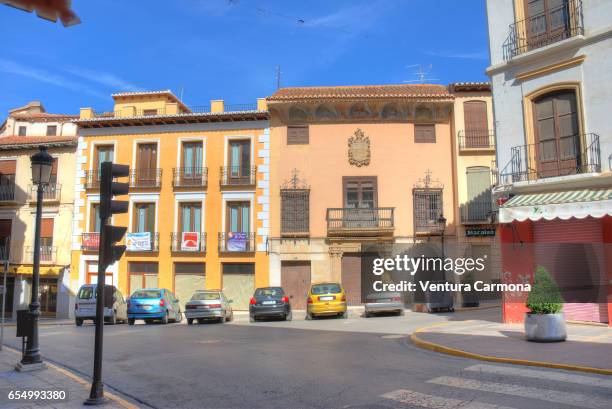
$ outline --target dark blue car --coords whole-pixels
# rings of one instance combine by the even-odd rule
[[[154,321],[159,320],[162,324],[166,324],[170,321],[179,323],[182,319],[182,313],[180,309],[179,301],[170,290],[160,288],[138,289],[131,295],[128,301],[128,307],[127,312],[129,325],[133,325],[136,319],[142,319],[148,324]]]

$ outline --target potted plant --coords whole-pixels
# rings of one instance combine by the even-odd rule
[[[535,271],[534,282],[533,286],[528,296],[526,305],[530,311],[526,313],[524,325],[526,337],[527,341],[544,342],[553,342],[564,341],[567,336],[564,315],[561,311],[563,306],[564,300],[555,281],[544,267],[539,266]]]
[[[471,290],[467,291],[462,288],[461,292],[462,296],[462,307],[479,307],[479,300],[478,293],[473,289],[475,280],[472,272],[468,272],[462,279],[462,284],[470,284],[470,289]]]

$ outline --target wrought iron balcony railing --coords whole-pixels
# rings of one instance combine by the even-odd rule
[[[206,232],[173,232],[171,235],[171,252],[196,253],[206,253]]]
[[[198,187],[202,188],[207,186],[208,169],[205,167],[187,167],[183,168],[173,168],[173,187]]]
[[[563,2],[558,6],[549,8],[539,13],[532,15],[525,19],[516,22],[510,25],[510,32],[503,46],[503,51],[504,59],[508,60],[523,53],[555,43],[568,38],[583,34],[584,30],[583,21],[582,4],[582,0],[569,0]]]
[[[100,185],[100,180],[101,174],[99,169],[97,170],[91,170],[87,171],[86,176],[86,186],[85,184],[86,189],[99,189]]]
[[[0,202],[11,202],[15,201],[15,182],[14,175],[2,175],[0,182]]]
[[[218,240],[219,252],[223,253],[228,252],[236,253],[253,252],[256,250],[255,244],[255,233],[235,232],[223,232],[218,234]]]
[[[88,232],[81,234],[81,247],[83,251],[98,251],[100,242],[100,232]]]
[[[56,259],[57,247],[52,246],[40,245],[40,263],[47,264],[51,264],[55,263]],[[34,250],[34,246],[28,246],[26,249],[26,254],[29,262],[33,262]]]
[[[159,251],[159,233],[155,232],[147,232],[143,233],[126,233],[126,252],[155,252]]]
[[[462,130],[458,132],[459,148],[460,150],[481,149],[494,149],[495,145],[494,132],[487,130],[470,130],[466,131]]]
[[[130,172],[130,187],[135,188],[160,188],[162,179],[162,169],[158,168],[144,168],[142,169],[132,169]]]
[[[599,135],[591,133],[581,136],[575,135],[561,139],[554,139],[538,143],[519,146],[511,148],[511,160],[500,173],[501,184],[511,184],[517,182],[584,173],[601,172],[601,157]]]
[[[220,170],[220,182],[221,186],[250,186],[255,185],[257,168],[256,166],[222,166]]]
[[[327,208],[327,217],[326,215],[328,235],[353,235],[366,236],[390,234],[394,231],[394,208],[390,207],[382,208]]]
[[[43,201],[60,201],[61,185],[56,183],[43,186]],[[34,203],[37,199],[37,185],[29,185],[29,200]]]
[[[461,219],[462,223],[466,224],[475,223],[487,223],[491,222],[492,215],[493,209],[492,198],[488,195],[488,200],[476,200],[468,202],[464,204],[460,205]]]

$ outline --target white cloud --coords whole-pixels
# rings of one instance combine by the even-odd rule
[[[113,91],[142,91],[143,88],[122,79],[111,73],[91,70],[75,67],[69,67],[64,69],[65,71],[98,84],[107,86],[113,89]]]

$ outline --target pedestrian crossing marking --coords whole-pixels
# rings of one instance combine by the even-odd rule
[[[451,398],[447,398],[425,394],[418,392],[404,389],[400,389],[381,395],[382,398],[389,399],[401,403],[417,406],[428,409],[507,409],[512,409],[514,408],[469,400],[462,400]]]
[[[477,364],[464,369],[467,371],[484,373],[498,375],[502,375],[524,377],[538,379],[544,379],[553,381],[600,387],[612,389],[612,379],[606,379],[593,376],[588,376],[576,374],[570,374],[559,372],[547,371],[523,368],[510,367],[506,366],[482,364]]]
[[[508,384],[492,382],[486,382],[470,379],[465,379],[447,376],[440,376],[426,382],[444,386],[486,392],[490,392],[540,400],[562,404],[575,406],[586,409],[610,409],[610,401],[578,393],[571,393],[562,391],[524,386],[513,384]]]

